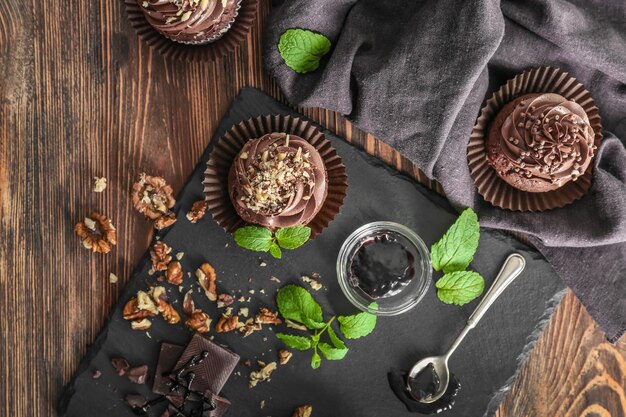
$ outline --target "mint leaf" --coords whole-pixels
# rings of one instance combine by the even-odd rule
[[[338,320],[340,324],[340,330],[347,339],[356,339],[370,334],[375,328],[377,317],[371,313],[362,312],[355,315],[347,316],[339,316]]]
[[[478,246],[479,236],[480,231],[478,219],[476,214],[472,209],[468,208],[462,212],[460,216],[439,241],[432,246],[431,251],[431,256],[433,267],[436,271],[443,271],[446,273],[465,270],[472,260]]]
[[[278,50],[286,65],[298,73],[302,74],[316,70],[322,57],[328,53],[331,47],[331,41],[325,36],[308,30],[293,28],[287,30],[281,35],[278,46]]]
[[[301,336],[292,335],[288,334],[278,333],[275,335],[286,345],[291,348],[299,350],[307,350],[312,347],[311,340],[305,337]]]
[[[282,252],[279,246],[275,243],[271,243],[269,250],[270,254],[275,258],[280,259],[282,258]]]
[[[273,240],[271,231],[266,228],[258,226],[246,226],[240,228],[235,231],[234,236],[235,242],[240,246],[253,251],[266,251],[270,250]]]
[[[295,285],[288,285],[281,288],[278,293],[276,299],[278,308],[282,316],[286,319],[292,320],[306,325],[310,329],[316,329],[324,327],[322,311],[320,305],[316,302],[308,291],[302,287]]]
[[[285,228],[281,228],[277,230],[275,234],[278,244],[282,247],[286,249],[295,249],[301,246],[309,240],[311,233],[311,228],[302,225],[300,226],[296,226]]]
[[[313,369],[317,369],[320,367],[321,363],[321,358],[317,352],[318,351],[315,351],[312,357],[311,362],[311,366]]]
[[[340,349],[347,349],[347,348],[344,342],[338,337],[333,329],[329,325],[328,330],[328,335],[331,342],[335,348]]]
[[[444,303],[449,304],[463,305],[471,301],[477,297],[483,292],[485,283],[483,278],[479,273],[472,271],[458,271],[445,275],[436,282],[437,294],[438,298]]]
[[[318,345],[318,347],[326,359],[331,360],[339,360],[343,359],[346,355],[349,349],[345,348],[337,348],[333,347],[327,343],[323,342]]]

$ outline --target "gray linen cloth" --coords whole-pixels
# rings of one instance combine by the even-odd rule
[[[457,207],[472,207],[478,211],[482,226],[524,232],[532,235],[539,248],[605,331],[609,340],[616,341],[626,329],[626,123],[626,0],[384,0],[287,0],[275,3],[265,35],[264,64],[277,80],[287,99],[294,105],[329,108],[348,116],[358,126],[390,144],[442,184],[448,198]],[[604,141],[596,156],[594,178],[590,191],[584,198],[566,207],[541,213],[518,213],[493,207],[477,194],[466,163],[466,147],[470,133],[484,99],[508,79],[526,69],[546,65],[560,67],[581,81],[590,91],[600,109],[604,130]],[[333,42],[333,48],[317,71],[303,75],[296,74],[284,64],[277,50],[278,39],[285,30],[293,27],[305,28],[325,34]]]

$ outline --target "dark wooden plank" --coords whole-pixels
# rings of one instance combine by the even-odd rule
[[[58,0],[5,0],[0,3],[0,177],[0,382],[0,415],[25,417],[53,415],[58,394],[98,332],[139,256],[145,251],[150,237],[150,225],[130,208],[128,193],[137,174],[144,170],[165,176],[177,190],[182,186],[231,100],[242,86],[255,86],[280,99],[280,91],[262,69],[261,35],[269,10],[269,0],[262,1],[260,16],[246,42],[237,52],[214,63],[168,62],[139,42],[127,21],[121,1],[94,0],[69,3]],[[500,410],[499,416],[533,416],[626,415],[626,341],[611,347],[573,295],[567,295]],[[433,188],[438,188],[413,165],[384,144],[357,129],[332,112],[306,108],[306,114]],[[112,216],[120,234],[119,245],[108,255],[91,255],[81,247],[73,233],[73,224],[94,209]],[[91,182],[94,175],[108,177],[109,186],[103,194],[91,193]],[[118,284],[109,284],[108,276],[112,271],[121,278]]]

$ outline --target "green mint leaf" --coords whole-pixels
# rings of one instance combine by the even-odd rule
[[[480,296],[484,289],[485,284],[483,278],[479,273],[472,271],[457,271],[445,275],[436,282],[437,294],[438,298],[444,303],[449,304],[463,305]]]
[[[308,30],[293,28],[287,30],[281,35],[278,46],[278,50],[286,65],[295,71],[302,74],[316,70],[322,57],[328,53],[331,47],[331,41],[325,36]]]
[[[302,287],[295,285],[286,285],[279,290],[276,299],[278,308],[281,314],[284,318],[304,324],[308,329],[316,329],[324,327],[322,310],[319,304],[316,302],[308,291]]]
[[[269,251],[272,256],[277,259],[281,259],[282,257],[282,252],[279,246],[275,243],[271,243],[270,248],[269,246]]]
[[[377,317],[371,313],[362,312],[355,315],[347,316],[339,316],[338,320],[340,324],[340,330],[344,336],[349,339],[355,339],[366,336],[374,330]]]
[[[479,236],[480,232],[478,219],[476,214],[472,209],[468,208],[462,212],[460,216],[439,241],[432,246],[431,251],[431,257],[433,266],[436,271],[443,271],[446,273],[465,270],[472,260],[478,246]]]
[[[464,211],[438,242],[434,244],[430,250],[430,254],[435,271],[442,271],[445,273],[457,271],[464,271],[472,261],[478,247],[478,240],[480,236],[480,226],[478,222],[478,218],[472,209],[469,208]]]
[[[311,366],[313,369],[317,369],[320,367],[321,363],[321,358],[319,354],[315,351],[312,357],[311,362]]]
[[[344,342],[338,337],[333,329],[329,325],[328,330],[328,335],[331,342],[334,347],[338,349],[344,349],[348,350]]]
[[[308,318],[304,318],[302,323],[309,329],[312,330],[323,329],[321,328],[325,327],[325,323],[316,321]]]
[[[292,335],[288,334],[278,333],[275,335],[286,345],[291,348],[299,350],[307,350],[312,347],[311,340],[308,338],[301,336]]]
[[[333,347],[327,343],[322,342],[318,345],[319,349],[326,359],[331,360],[340,360],[344,358],[348,351],[347,347],[342,349]]]
[[[240,246],[253,251],[261,251],[265,252],[270,250],[273,240],[271,231],[263,227],[257,226],[246,226],[240,228],[235,231],[234,236],[235,242]]]
[[[309,240],[311,233],[311,228],[302,225],[300,226],[296,226],[285,228],[281,228],[277,230],[275,234],[278,244],[282,247],[286,249],[295,249],[301,246]]]

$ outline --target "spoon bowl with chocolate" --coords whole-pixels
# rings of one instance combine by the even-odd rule
[[[427,291],[431,278],[432,270],[429,251],[422,239],[410,229],[400,224],[382,221],[367,224],[359,228],[348,237],[340,250],[337,262],[337,273],[340,286],[346,297],[358,308],[364,311],[379,315],[395,315],[403,313],[417,305]]]

